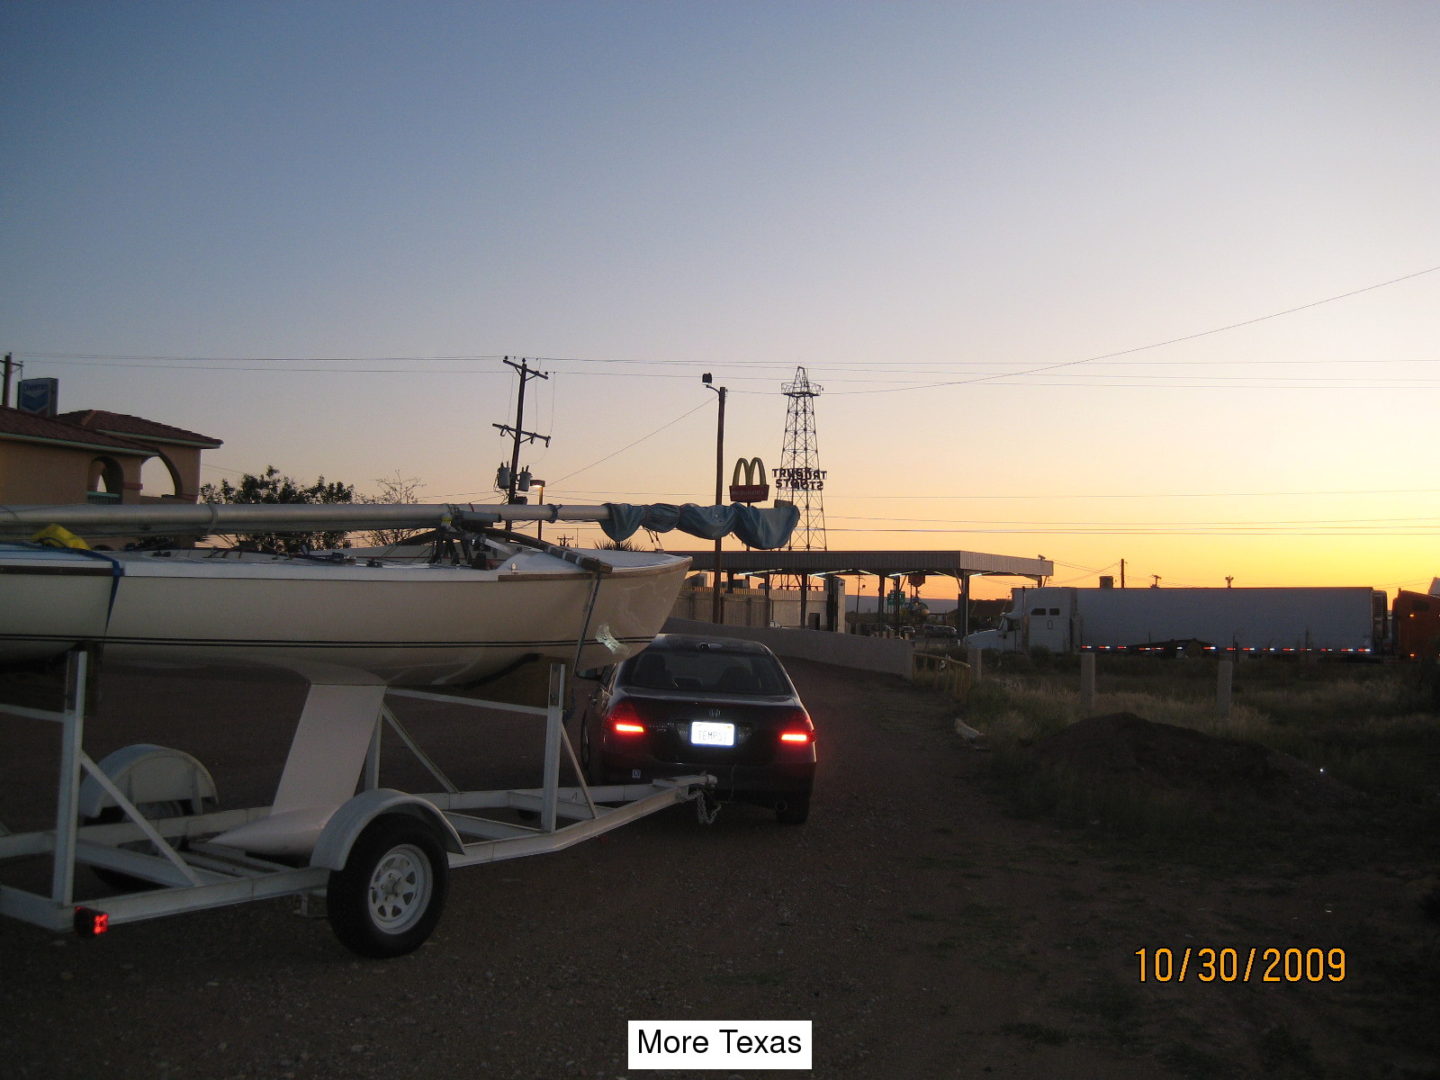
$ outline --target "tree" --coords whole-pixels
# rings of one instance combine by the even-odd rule
[[[362,495],[358,501],[365,504],[412,504],[420,502],[416,493],[425,486],[418,478],[402,478],[398,469],[392,477],[374,480],[381,487],[378,495]],[[428,530],[409,528],[376,529],[365,534],[369,542],[373,546],[393,546]]]
[[[244,474],[238,486],[223,479],[219,485],[204,484],[200,493],[202,502],[233,504],[348,504],[354,501],[354,487],[338,482],[327,483],[323,476],[310,486],[304,486],[290,477],[282,475],[270,464],[262,475]],[[303,548],[332,548],[340,546],[347,533],[341,532],[313,532],[236,534],[236,540],[254,544],[259,550],[278,553],[299,551]]]

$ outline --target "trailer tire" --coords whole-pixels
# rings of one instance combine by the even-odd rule
[[[437,830],[410,814],[386,814],[371,822],[358,836],[342,869],[330,873],[327,894],[328,919],[339,941],[358,955],[375,958],[397,957],[415,950],[430,936],[442,913],[448,889],[448,860]]]

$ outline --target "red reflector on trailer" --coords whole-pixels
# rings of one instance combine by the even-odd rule
[[[82,906],[75,909],[73,926],[76,934],[82,937],[95,937],[107,932],[109,917],[107,913],[87,908]]]

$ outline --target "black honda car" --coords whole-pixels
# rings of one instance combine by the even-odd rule
[[[592,783],[611,784],[706,772],[717,777],[717,797],[773,808],[782,824],[801,824],[807,819],[816,763],[815,730],[810,717],[780,662],[765,645],[739,639],[664,633],[642,652],[605,671],[591,697],[580,705],[581,759]]]

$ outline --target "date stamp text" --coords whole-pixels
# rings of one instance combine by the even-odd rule
[[[1345,948],[1252,947],[1171,947],[1137,949],[1139,983],[1221,982],[1300,983],[1343,982],[1348,974]]]

